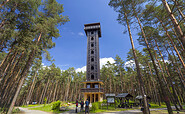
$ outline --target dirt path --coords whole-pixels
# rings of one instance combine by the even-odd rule
[[[19,113],[24,114],[52,114],[47,112],[36,110],[30,110],[27,108],[17,107],[19,108],[21,112]]]

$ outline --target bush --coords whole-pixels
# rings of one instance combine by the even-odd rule
[[[106,104],[107,102],[106,98],[104,101],[103,99],[103,104]]]
[[[61,101],[58,100],[58,101],[52,103],[52,110],[59,110],[60,109]]]
[[[99,107],[98,108],[100,109],[102,105],[103,102],[97,102]]]
[[[92,102],[92,111],[95,111],[99,109],[99,103],[98,102],[94,102],[93,104]]]
[[[115,100],[115,105],[117,106],[119,103],[119,101]]]
[[[20,109],[18,108],[14,108],[16,109],[13,109],[12,113],[19,113],[20,111]]]

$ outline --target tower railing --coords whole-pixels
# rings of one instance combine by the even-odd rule
[[[83,88],[82,87],[81,92],[103,92],[103,88]]]

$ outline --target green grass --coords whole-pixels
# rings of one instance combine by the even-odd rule
[[[151,107],[149,108],[166,108],[166,105],[162,104],[161,105],[160,107],[158,104],[150,103]]]
[[[114,106],[108,106],[108,110],[107,111],[107,106],[102,106],[102,108],[95,111],[90,111],[91,113],[95,113],[108,112],[112,112],[123,111],[130,110],[139,109],[142,107],[125,108],[116,108],[116,110]],[[149,108],[166,108],[166,105],[165,104],[161,104],[161,106],[157,105],[159,104],[150,103],[151,107]]]
[[[44,104],[36,104],[32,105],[23,105],[20,107],[27,108],[40,106],[44,106]]]
[[[59,113],[66,112],[64,111],[58,111],[52,110],[52,104],[46,104],[44,107],[44,105],[39,107],[27,108],[30,110],[38,110],[48,112]],[[67,111],[67,110],[66,109],[66,111]]]
[[[113,112],[124,111],[128,110],[139,109],[137,108],[132,108],[128,109],[122,108],[116,108],[116,110],[114,106],[108,106],[108,110],[107,111],[107,106],[103,106],[99,109],[94,111],[90,111],[91,113],[95,113],[108,112]]]

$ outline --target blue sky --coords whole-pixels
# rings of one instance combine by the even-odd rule
[[[54,60],[55,59],[54,63],[63,70],[65,70],[69,68],[70,67],[74,67],[75,69],[84,67],[86,64],[86,52],[87,41],[84,30],[84,24],[99,22],[101,23],[101,26],[102,36],[99,41],[100,41],[100,58],[106,58],[106,60],[113,59],[111,58],[115,58],[116,55],[118,55],[125,61],[126,61],[127,53],[131,47],[130,41],[128,33],[123,34],[123,31],[128,30],[122,25],[118,24],[117,20],[116,20],[118,15],[112,8],[108,6],[109,0],[56,0],[60,3],[63,4],[64,10],[64,11],[63,15],[68,16],[69,16],[70,22],[67,22],[65,25],[59,26],[60,35],[62,35],[57,39],[52,41],[56,42],[56,47],[50,50],[49,51]],[[136,36],[137,32],[133,31],[132,32],[134,40],[135,46],[137,49],[139,46],[135,36]],[[52,63],[45,60],[43,60],[44,65],[49,65]]]

